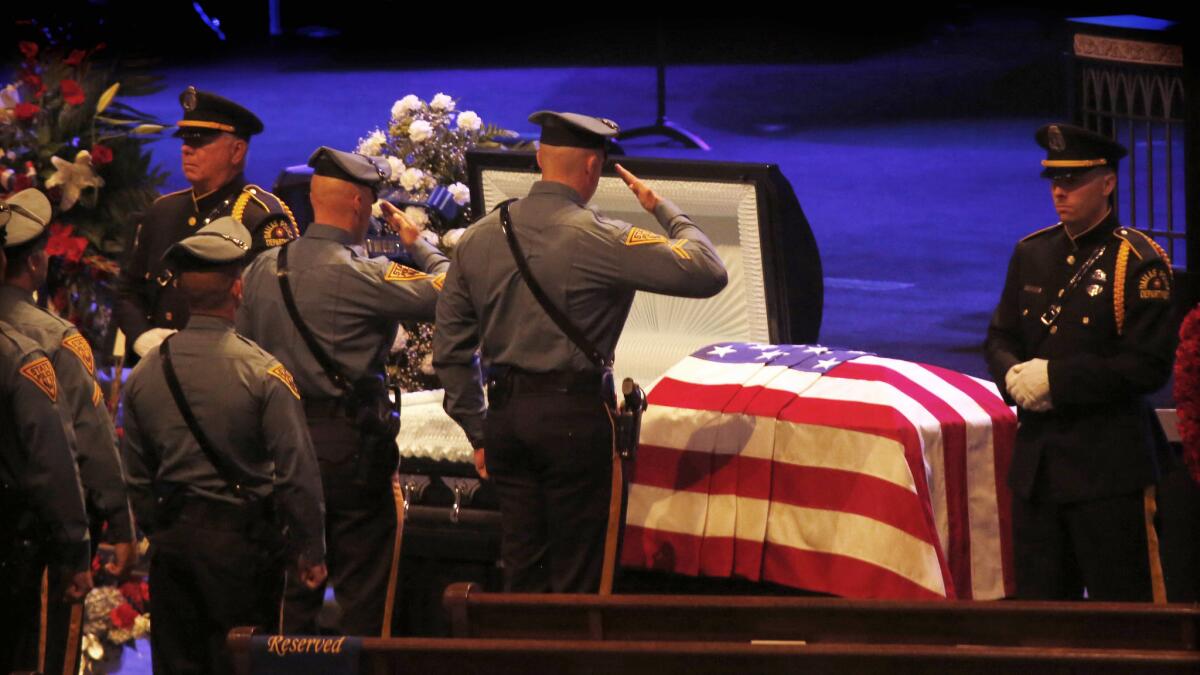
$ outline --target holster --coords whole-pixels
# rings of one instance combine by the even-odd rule
[[[615,444],[622,459],[631,460],[635,457],[640,440],[640,430],[643,413],[647,406],[646,396],[641,387],[629,377],[623,381],[622,390],[622,401],[615,419]]]
[[[366,484],[372,475],[380,474],[389,475],[398,467],[399,456],[395,441],[400,429],[400,415],[389,397],[386,382],[382,376],[368,375],[354,382],[353,390],[346,395],[346,409],[351,412],[359,433],[359,453],[356,470],[356,483]]]
[[[0,519],[0,582],[6,586],[11,584],[12,590],[17,590],[40,573],[41,567],[45,564],[49,545],[45,528],[40,526],[39,520],[16,491],[0,490],[0,504],[3,508]]]

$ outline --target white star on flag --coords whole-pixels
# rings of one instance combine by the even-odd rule
[[[755,359],[769,360],[780,356],[784,356],[789,353],[777,350],[773,350],[771,351],[766,351],[761,354]]]
[[[832,367],[837,365],[841,362],[835,358],[827,359],[818,360],[817,364],[813,367],[822,369],[827,370]]]
[[[830,351],[828,348],[819,345],[807,348],[805,353],[820,354],[824,354]]]
[[[771,350],[775,348],[775,345],[772,344],[758,343],[748,345],[749,348],[761,351]]]
[[[728,354],[733,353],[736,351],[734,348],[726,346],[716,346],[714,349],[707,353],[711,355],[716,355],[722,358]]]

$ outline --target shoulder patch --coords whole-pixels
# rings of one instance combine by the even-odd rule
[[[285,384],[297,400],[302,399],[292,375],[282,364],[278,364],[268,370],[268,374],[278,379]]]
[[[1062,226],[1062,222],[1060,222],[1053,225],[1040,229],[1029,234],[1018,241],[1022,242],[1050,232]]]
[[[295,225],[282,217],[276,217],[268,220],[262,227],[261,234],[265,244],[268,247],[276,247],[281,246],[299,237],[299,233]]]
[[[443,290],[447,275],[444,272],[434,277],[431,283],[436,290],[440,292]]]
[[[1146,271],[1139,277],[1137,286],[1140,300],[1170,301],[1171,279],[1166,270],[1156,267]]]
[[[58,390],[57,379],[51,362],[45,357],[41,357],[21,368],[20,373],[43,391],[52,402],[56,402]]]
[[[85,337],[79,333],[75,333],[62,340],[62,346],[66,348],[76,355],[82,362],[90,375],[95,375],[95,362],[93,353],[91,348]]]
[[[654,233],[634,226],[630,228],[624,242],[626,246],[633,246],[650,244],[665,243],[668,241],[665,236]]]
[[[101,407],[105,401],[103,391],[98,382],[94,382],[94,389],[92,399],[93,405],[96,407]]]
[[[389,264],[383,279],[389,282],[402,282],[422,280],[430,277],[426,274],[418,271],[412,268],[393,262]]]

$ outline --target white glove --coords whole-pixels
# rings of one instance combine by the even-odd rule
[[[1048,361],[1044,359],[1034,359],[1013,367],[1006,376],[1006,383],[1012,396],[1022,408],[1037,412],[1043,412],[1052,408],[1052,403],[1050,397],[1050,386],[1048,374]]]
[[[152,328],[139,335],[133,344],[133,350],[139,357],[143,357],[149,352],[158,347],[165,339],[178,331],[176,329],[162,328]]]

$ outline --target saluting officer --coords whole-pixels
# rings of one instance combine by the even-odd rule
[[[541,111],[528,118],[543,128],[537,159],[543,175],[526,197],[508,206],[512,229],[534,278],[556,308],[590,341],[602,359],[591,358],[562,332],[538,302],[521,276],[501,225],[503,207],[470,226],[458,244],[438,307],[434,343],[434,364],[446,390],[445,409],[462,426],[475,449],[477,470],[494,480],[503,520],[502,552],[508,591],[596,592],[599,586],[610,496],[613,429],[608,409],[615,392],[599,360],[609,363],[637,290],[698,298],[715,295],[727,284],[727,271],[709,239],[674,203],[662,198],[619,164],[615,168],[646,211],[654,215],[668,236],[605,217],[587,204],[597,188],[607,156],[607,141],[619,132],[616,123],[584,115]],[[485,409],[477,349],[490,381],[489,407]]]
[[[325,579],[323,513],[320,478],[298,391],[289,371],[261,347],[234,331],[234,316],[242,296],[241,265],[250,248],[248,231],[231,218],[224,216],[171,247],[167,255],[191,312],[187,326],[145,356],[134,369],[126,385],[123,448],[135,510],[149,533],[153,548],[150,571],[153,658],[155,673],[232,673],[224,638],[229,630],[243,624],[276,631],[286,565],[291,562],[300,582],[314,588]],[[281,525],[286,526],[287,542],[282,539]]]
[[[187,305],[162,261],[163,254],[171,245],[221,216],[232,216],[248,228],[252,236],[252,255],[296,238],[300,233],[291,211],[283,201],[259,186],[246,182],[244,171],[250,138],[264,130],[261,120],[251,110],[218,95],[188,87],[179,97],[184,112],[174,135],[182,140],[182,171],[192,188],[162,196],[152,205],[138,228],[120,279],[120,294],[114,308],[114,318],[139,357],[155,347],[164,337],[187,324]]]
[[[70,602],[81,602],[92,585],[90,570],[91,546],[83,495],[73,451],[74,434],[63,422],[56,405],[60,395],[54,368],[46,354],[7,323],[0,321],[0,515],[0,631],[0,672],[42,670],[47,666],[43,653],[39,653],[38,609],[42,574],[49,564],[50,585]],[[23,219],[37,219],[21,202],[0,202],[0,277],[4,274],[6,260],[3,250],[8,224]]]
[[[76,454],[95,540],[106,523],[105,540],[114,545],[115,556],[108,570],[119,577],[127,574],[136,560],[133,519],[128,500],[114,431],[95,372],[95,361],[89,343],[71,323],[37,306],[32,294],[45,283],[49,259],[45,250],[48,234],[46,227],[52,212],[48,199],[37,188],[29,188],[9,197],[8,204],[22,206],[24,212],[9,221],[6,253],[9,262],[0,287],[0,317],[38,344],[51,360],[62,396],[58,406],[66,424],[74,429]],[[81,635],[77,632],[70,637],[70,605],[51,601],[48,606],[46,671],[62,672],[64,659],[78,660]],[[76,663],[69,670],[78,670]]]
[[[418,230],[392,205],[380,202],[421,271],[385,259],[361,257],[351,248],[364,242],[378,188],[390,173],[388,166],[361,155],[320,147],[308,160],[314,171],[310,190],[315,220],[297,241],[258,256],[245,271],[246,301],[238,316],[238,329],[260,343],[292,370],[301,393],[320,464],[326,500],[331,582],[342,613],[341,633],[351,635],[380,635],[390,600],[386,593],[397,525],[391,482],[398,458],[394,433],[378,429],[375,411],[389,405],[386,399],[346,389],[375,385],[375,394],[382,394],[385,358],[401,319],[431,320],[448,259],[418,236]],[[324,594],[291,585],[283,615],[286,632],[313,633]]]
[[[1162,387],[1169,378],[1176,339],[1171,313],[1172,271],[1167,255],[1149,236],[1121,224],[1112,205],[1119,161],[1127,150],[1101,134],[1065,124],[1050,124],[1038,129],[1036,140],[1046,151],[1043,169],[1060,222],[1023,238],[1012,255],[1003,292],[990,324],[985,346],[990,372],[1008,401],[1020,406],[1017,441],[1008,481],[1014,491],[1013,518],[1018,596],[1033,599],[1076,599],[1117,600],[1151,600],[1143,489],[1156,481],[1154,414],[1144,397]]]

